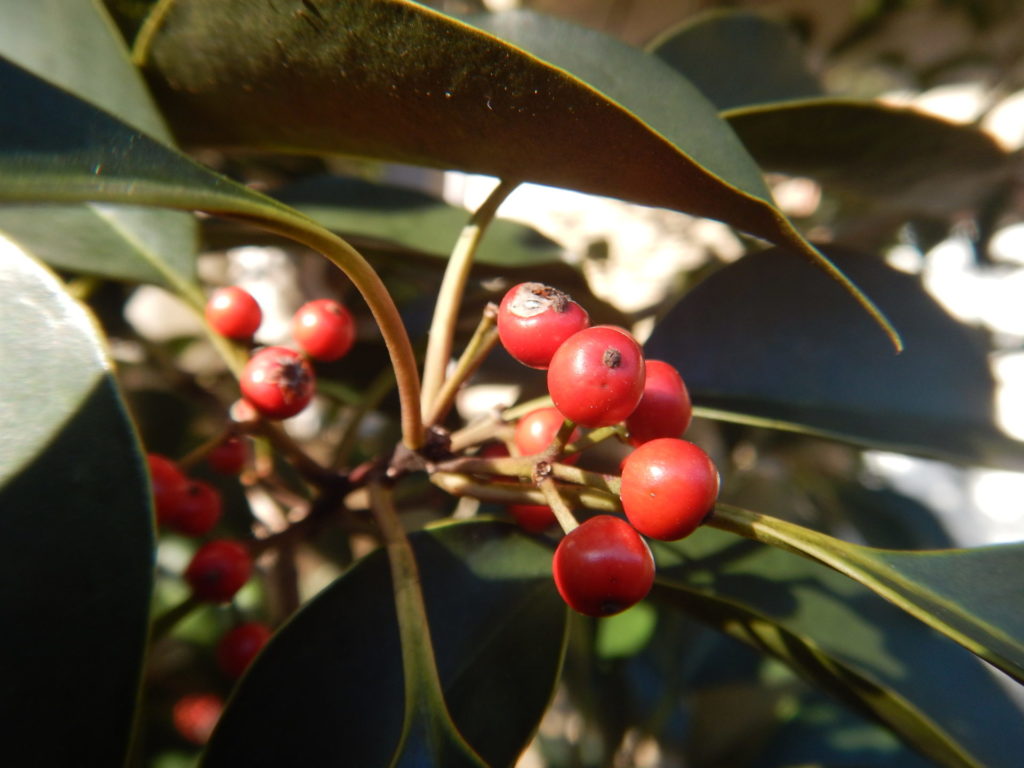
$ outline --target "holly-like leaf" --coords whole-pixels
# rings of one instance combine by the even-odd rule
[[[654,547],[659,566],[658,598],[788,664],[808,680],[873,719],[881,721],[939,764],[960,765],[1013,766],[1024,744],[1021,714],[997,682],[971,655],[853,581],[811,560],[712,530],[703,530],[685,540]],[[961,694],[955,697],[947,695],[952,687]]]
[[[7,662],[0,694],[0,716],[12,737],[4,747],[4,761],[12,765],[120,765],[125,760],[146,644],[149,600],[153,577],[153,526],[145,466],[138,441],[112,376],[111,365],[93,319],[65,293],[58,280],[42,266],[8,245],[0,245],[0,354],[6,370],[0,381],[0,419],[5,435],[0,452],[0,608],[5,618],[0,654]]]
[[[39,76],[118,116],[122,120],[164,143],[171,144],[171,137],[109,16],[99,2],[50,0],[26,3],[15,0],[0,0],[0,13],[6,21],[0,28],[0,54]],[[52,265],[66,269],[126,280],[169,284],[168,272],[186,281],[194,281],[195,222],[192,216],[174,212],[87,203],[52,207],[0,206],[0,230]]]
[[[304,152],[340,152],[491,174],[506,179],[556,185],[719,219],[770,241],[791,245],[844,285],[898,344],[898,335],[866,297],[800,236],[772,203],[760,171],[713,106],[691,84],[658,59],[597,32],[527,12],[473,16],[470,25],[407,0],[328,2],[308,0],[301,5],[181,0],[159,6],[135,42],[135,57],[145,66],[176,130],[185,142]]]
[[[311,764],[389,765],[448,766],[421,729],[411,731],[398,755],[394,753],[402,730],[403,670],[399,634],[387,557],[377,550],[318,596],[275,636],[239,686],[208,747],[203,765],[282,765],[300,757]],[[550,548],[505,523],[475,522],[443,526],[409,536],[419,568],[437,666],[452,721],[466,741],[492,766],[511,766],[531,737],[551,697],[563,653],[566,611],[550,580]],[[420,716],[418,723],[449,714],[437,712]]]
[[[819,96],[823,90],[805,62],[805,53],[792,29],[763,15],[745,10],[721,9],[698,15],[661,34],[647,46],[647,50],[688,78],[719,110]]]
[[[894,319],[908,343],[899,356],[879,352],[868,321],[846,308],[836,287],[816,285],[792,253],[774,249],[727,266],[700,283],[661,320],[645,347],[647,357],[667,360],[679,368],[696,402],[706,415],[849,440],[866,445],[963,461],[1018,467],[1024,462],[1024,447],[995,428],[993,412],[994,385],[983,337],[950,317],[913,277],[889,267],[876,258],[834,247],[826,249],[831,258],[868,290]]]
[[[736,107],[723,113],[747,148],[765,170],[814,178],[828,189],[851,193],[903,212],[945,217],[962,210],[977,207],[991,194],[994,187],[1009,178],[1013,172],[1012,157],[989,134],[970,126],[960,125],[908,108],[891,106],[876,102],[831,98],[818,98],[783,103]]]
[[[945,635],[1020,682],[1024,682],[1024,618],[1016,611],[1013,596],[1024,590],[1024,545],[1012,544],[973,548],[924,551],[887,550],[852,544],[782,520],[726,505],[718,505],[709,522],[712,526],[790,551],[821,563],[853,579]]]

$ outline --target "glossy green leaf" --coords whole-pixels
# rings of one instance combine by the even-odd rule
[[[891,268],[875,258],[838,248],[828,248],[827,253],[877,300],[904,334],[907,349],[897,356],[880,343],[868,320],[850,309],[835,286],[821,285],[807,274],[799,255],[776,248],[725,267],[698,285],[661,320],[645,347],[647,356],[676,364],[705,415],[843,439],[866,445],[957,460],[1015,467],[1024,464],[1024,446],[1001,433],[993,424],[994,385],[983,337],[954,320],[926,293],[916,278]]]
[[[816,685],[872,717],[883,721],[926,754],[945,754],[944,764],[958,764],[957,751],[967,751],[983,766],[1013,766],[1024,745],[1023,715],[990,673],[969,654],[864,587],[818,563],[775,548],[740,540],[715,530],[704,530],[681,542],[658,545],[655,550],[659,566],[659,595],[713,626],[787,663]]]
[[[874,307],[798,234],[771,202],[759,169],[713,107],[690,83],[661,61],[598,32],[527,12],[473,16],[471,26],[407,0],[351,0],[342,3],[306,2],[301,6],[179,0],[160,6],[136,42],[136,58],[144,64],[176,130],[185,142],[304,152],[339,152],[486,173],[509,179],[562,186],[719,219],[766,239],[796,247],[845,286],[898,343],[896,334]]]
[[[137,438],[114,382],[109,361],[93,319],[65,293],[56,278],[36,262],[9,247],[0,247],[0,356],[6,371],[0,382],[0,420],[5,434],[0,450],[0,606],[6,625],[0,637],[0,656],[7,660],[0,695],[0,716],[10,737],[4,747],[4,762],[11,765],[121,765],[126,755],[146,642],[154,547],[146,472]]]
[[[723,113],[750,152],[765,170],[815,178],[828,189],[853,193],[904,212],[944,216],[979,205],[995,186],[1012,175],[1012,158],[990,135],[970,126],[955,124],[910,108],[889,106],[876,102],[823,98],[731,109]]]
[[[402,663],[388,564],[384,552],[378,551],[365,559],[315,599],[278,633],[242,682],[206,751],[204,765],[283,765],[300,757],[310,764],[388,765],[402,729]],[[410,536],[419,568],[437,665],[451,717],[464,738],[492,766],[511,766],[528,741],[551,697],[563,651],[566,611],[550,580],[550,548],[503,523],[475,522],[439,527]],[[437,761],[436,753],[416,759],[411,740],[396,764],[424,766],[452,764]]]
[[[104,109],[157,140],[170,144],[171,137],[118,33],[100,3],[87,0],[40,0],[28,3],[17,0],[1,0],[0,13],[6,22],[0,27],[0,54],[39,76]],[[0,230],[54,266],[119,279],[166,283],[165,273],[173,272],[186,281],[194,280],[195,221],[190,215],[165,211],[85,204],[41,209],[19,206],[0,207]]]
[[[293,207],[325,227],[351,240],[370,239],[382,244],[447,258],[470,214],[422,192],[377,184],[350,178],[323,176],[302,181],[271,192],[275,198]],[[530,267],[560,262],[561,250],[557,244],[526,226],[498,219],[491,223],[475,257],[476,262],[496,267]]]
[[[757,13],[734,9],[721,9],[698,15],[661,34],[646,49],[685,76],[720,110],[818,96],[822,94],[822,88],[807,66],[803,49],[793,31],[784,24]]]
[[[1024,544],[1012,544],[964,549],[933,550],[916,552],[881,549],[852,544],[782,520],[726,505],[719,505],[709,523],[715,527],[788,550],[817,561],[852,578],[963,646],[1020,682],[1024,682],[1024,620],[1012,599],[1024,589]]]

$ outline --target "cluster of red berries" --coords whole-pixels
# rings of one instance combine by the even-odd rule
[[[573,609],[590,616],[607,616],[626,609],[646,596],[654,582],[654,558],[640,534],[657,540],[676,540],[691,534],[711,511],[719,490],[719,475],[713,462],[700,447],[679,438],[691,421],[692,405],[682,377],[674,367],[662,361],[646,360],[638,343],[626,330],[612,326],[590,326],[588,313],[561,291],[539,283],[523,283],[510,289],[500,304],[497,322],[499,336],[506,351],[525,365],[547,371],[548,390],[555,407],[537,410],[519,419],[513,442],[521,455],[534,455],[546,449],[566,419],[587,429],[625,424],[628,442],[635,447],[622,464],[620,498],[627,521],[607,513],[589,518],[562,538],[553,558],[554,581],[562,597]],[[509,509],[524,528],[538,532],[555,521],[549,508],[519,504]]]
[[[190,536],[204,536],[212,530],[221,517],[222,503],[219,491],[209,483],[188,477],[176,462],[162,455],[151,453],[147,456],[158,526]],[[217,539],[205,543],[197,549],[184,574],[196,598],[210,602],[228,602],[248,580],[252,569],[251,555],[243,543],[229,539]],[[246,461],[247,449],[241,438],[228,437],[211,450],[207,457],[208,464],[217,471],[238,473]]]
[[[255,352],[244,367],[239,382],[243,396],[262,416],[272,419],[284,419],[296,415],[308,405],[315,393],[315,375],[309,359],[325,362],[337,360],[347,354],[354,344],[356,330],[353,316],[341,303],[330,299],[317,299],[304,304],[293,316],[291,326],[292,336],[300,351],[283,346],[264,347]],[[205,312],[207,322],[214,331],[228,338],[245,342],[250,341],[262,322],[262,312],[258,303],[247,291],[236,285],[217,289],[210,297]]]

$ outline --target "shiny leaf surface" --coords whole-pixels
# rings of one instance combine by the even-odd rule
[[[387,561],[381,550],[366,558],[313,601],[278,634],[242,682],[207,750],[204,765],[278,765],[301,756],[312,764],[401,765],[449,765],[415,729],[402,752],[394,754],[402,723],[402,670],[399,637]],[[503,523],[476,522],[443,526],[410,536],[419,567],[438,669],[451,716],[459,731],[491,766],[511,765],[526,745],[550,699],[562,657],[566,610],[550,582],[550,548]]]
[[[52,274],[17,250],[0,243],[0,354],[6,373],[0,380],[0,421],[4,426],[4,440],[0,450],[0,606],[7,624],[0,640],[0,654],[8,660],[0,700],[0,713],[8,733],[18,735],[6,744],[4,761],[12,765],[120,765],[125,758],[146,645],[149,597],[153,576],[153,531],[144,461],[94,322],[65,292]]]

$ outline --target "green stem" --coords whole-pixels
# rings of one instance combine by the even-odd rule
[[[570,455],[578,453],[586,449],[613,437],[624,437],[624,431],[622,425],[615,425],[598,428],[588,434],[573,442],[565,446],[562,451],[562,455]]]
[[[476,371],[499,340],[496,325],[498,306],[490,302],[485,308],[480,321],[457,364],[455,371],[444,383],[425,417],[426,425],[434,425],[444,420],[454,401],[459,389]]]
[[[392,388],[394,380],[389,371],[385,370],[380,372],[367,389],[358,405],[353,408],[346,424],[344,433],[334,449],[332,460],[332,466],[338,467],[348,459],[353,450],[358,436],[359,428],[366,415],[377,408]]]
[[[496,483],[492,481],[483,481],[470,475],[453,472],[435,472],[430,475],[430,482],[453,496],[469,496],[485,501],[507,504],[548,504],[547,500],[543,492],[532,483]],[[614,513],[622,513],[621,503],[617,496],[593,488],[571,485],[559,485],[558,489],[560,494],[577,508]]]
[[[403,442],[408,449],[415,451],[422,447],[425,437],[420,408],[420,387],[415,356],[406,330],[394,302],[380,278],[367,261],[344,240],[303,217],[285,210],[274,210],[274,217],[270,218],[267,210],[260,209],[259,213],[253,220],[257,225],[306,245],[324,255],[346,274],[366,301],[381,331],[392,363],[400,401]],[[246,216],[230,212],[223,215],[249,221]]]
[[[425,419],[433,408],[444,380],[445,369],[451,356],[455,326],[464,290],[478,245],[501,203],[519,183],[502,179],[481,205],[464,228],[452,252],[441,284],[429,333],[427,349],[424,364],[421,398],[421,409]]]
[[[449,716],[435,659],[425,602],[414,552],[394,506],[391,491],[376,481],[371,481],[368,486],[371,510],[380,531],[389,562],[399,631],[405,688],[403,733],[400,742],[408,738],[412,729],[424,727],[436,733],[447,731],[447,737],[460,747],[466,745],[453,725]],[[402,752],[401,742],[395,754]]]
[[[564,533],[568,534],[579,525],[570,508],[566,502],[554,480],[550,475],[539,480],[537,484],[544,496],[546,502],[554,514]]]
[[[501,414],[501,418],[507,422],[513,421],[539,408],[550,407],[554,406],[550,396],[545,395],[516,405],[506,410]]]

